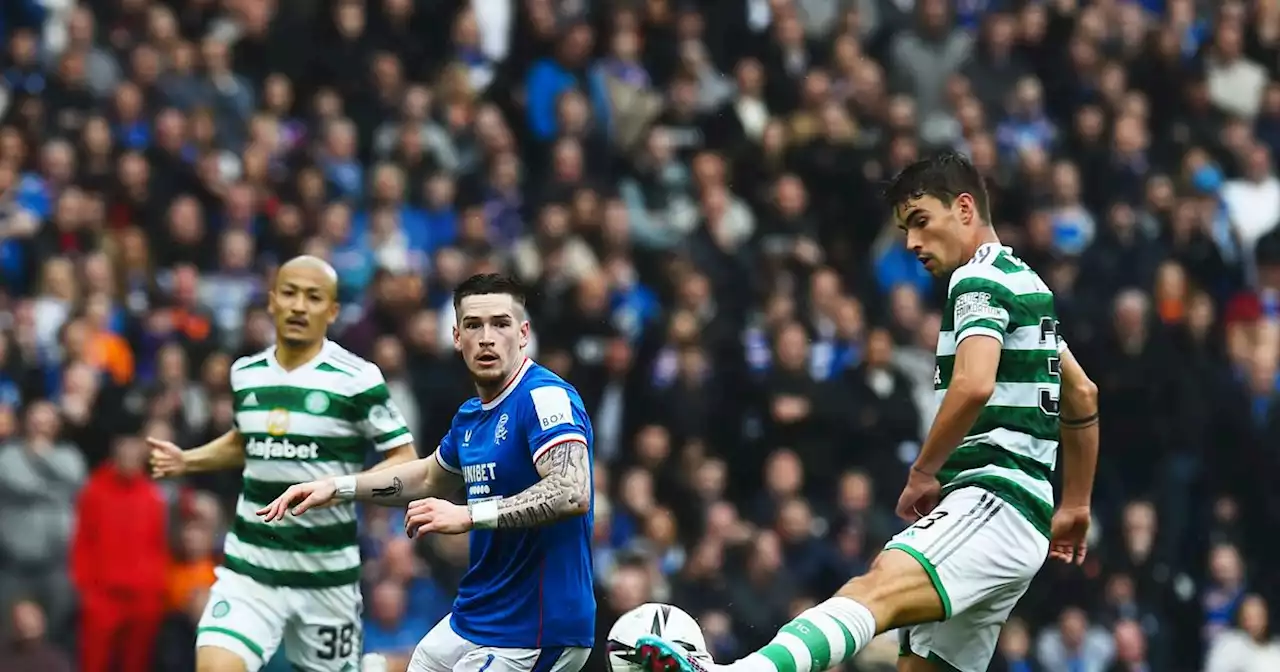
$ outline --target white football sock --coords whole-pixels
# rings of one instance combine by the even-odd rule
[[[824,672],[849,660],[875,636],[876,628],[874,616],[865,606],[849,598],[835,597],[807,610],[783,627],[767,646],[728,666],[734,672]]]

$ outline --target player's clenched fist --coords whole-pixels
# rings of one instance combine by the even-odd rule
[[[284,493],[269,504],[255,512],[266,522],[281,521],[292,505],[291,513],[296,516],[303,514],[307,510],[324,506],[332,502],[336,491],[336,487],[332,479],[327,479],[290,486]]]
[[[430,533],[453,534],[465,533],[472,529],[473,523],[471,515],[467,507],[436,498],[428,498],[411,502],[406,511],[406,532],[410,538]]]
[[[156,479],[180,476],[186,472],[186,464],[183,457],[183,450],[171,442],[148,437],[146,440],[151,449],[149,459],[151,476]]]

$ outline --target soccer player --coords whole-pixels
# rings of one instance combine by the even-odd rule
[[[260,523],[254,513],[294,484],[322,477],[355,474],[363,468],[370,445],[385,457],[378,468],[409,462],[417,458],[410,431],[390,398],[380,369],[325,338],[328,327],[338,317],[337,275],[328,262],[307,255],[288,261],[279,268],[267,304],[276,328],[276,346],[234,362],[230,375],[235,414],[235,428],[206,445],[185,452],[170,442],[150,439],[152,472],[156,478],[243,467],[243,489],[225,546],[225,557],[197,631],[197,672],[254,672],[265,664],[284,640],[288,657],[296,669],[341,672],[355,670],[360,655],[361,599],[359,584],[361,566],[354,505],[333,506],[306,519],[291,519],[275,527]]]
[[[405,529],[410,536],[470,533],[470,565],[461,582],[453,610],[422,639],[409,663],[410,672],[577,672],[586,661],[594,642],[596,612],[590,544],[592,525],[592,428],[578,393],[568,384],[524,355],[530,334],[522,294],[515,282],[496,274],[469,277],[453,292],[457,317],[453,332],[455,349],[461,352],[479,394],[462,405],[436,451],[427,458],[374,473],[330,478],[295,486],[259,512],[266,521],[287,521],[327,502],[357,500],[392,506],[408,504]],[[466,506],[443,500],[466,485]]]
[[[911,251],[934,276],[951,276],[937,347],[935,381],[941,405],[901,494],[896,513],[914,523],[889,541],[867,574],[850,580],[834,597],[793,619],[762,649],[726,667],[734,672],[820,672],[849,660],[878,633],[901,628],[900,672],[985,672],[993,655],[999,630],[1047,556],[1082,563],[1090,517],[1090,500],[1098,446],[1096,389],[1058,335],[1053,295],[1037,274],[1000,243],[990,223],[988,196],[981,176],[968,160],[949,152],[904,168],[886,190],[886,199]],[[654,672],[702,670],[678,647],[652,636],[639,641],[643,663]],[[1055,514],[1052,481],[1060,439],[1064,449],[1062,502]]]

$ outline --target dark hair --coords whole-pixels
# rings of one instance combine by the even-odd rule
[[[909,200],[930,196],[936,198],[945,206],[950,206],[959,195],[967,193],[972,196],[984,222],[990,225],[989,198],[983,177],[968,158],[953,151],[944,151],[910,164],[894,177],[883,191],[883,199],[890,208],[895,208]]]
[[[472,275],[456,287],[453,293],[453,303],[456,312],[461,313],[460,306],[462,300],[470,296],[494,294],[503,294],[510,295],[515,302],[523,306],[525,302],[525,293],[520,283],[510,276],[494,273]]]
[[[1257,593],[1245,593],[1237,602],[1231,614],[1231,624],[1237,628],[1243,629],[1243,623],[1242,618],[1244,605],[1248,602],[1255,599],[1261,602],[1268,615],[1268,624],[1264,634],[1268,639],[1273,629],[1270,623],[1270,607],[1262,596]]]

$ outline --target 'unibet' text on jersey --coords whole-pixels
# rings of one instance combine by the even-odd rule
[[[470,568],[462,579],[452,613],[451,627],[463,639],[481,646],[534,649],[593,646],[596,614],[590,541],[593,527],[592,513],[537,527],[471,531]],[[593,431],[579,394],[554,373],[526,359],[502,392],[489,403],[470,398],[460,408],[436,455],[444,468],[464,477],[468,503],[518,494],[541,480],[534,463],[546,452],[566,442],[578,441],[593,447]]]
[[[1058,446],[1058,409],[1060,386],[1059,354],[1066,346],[1058,336],[1053,294],[1040,277],[1006,247],[993,243],[981,246],[971,261],[955,270],[951,278],[936,351],[935,389],[940,402],[951,381],[958,344],[969,336],[982,335],[997,339],[1003,345],[993,393],[971,430],[937,474],[946,494],[962,486],[976,486],[996,494],[1028,519],[1034,526],[1048,537],[1054,499],[1051,482]]]
[[[327,340],[318,356],[302,367],[286,372],[277,362],[274,348],[235,361],[230,374],[236,427],[244,439],[245,463],[242,494],[238,502],[234,522],[225,544],[225,568],[266,585],[295,588],[323,588],[358,583],[361,568],[354,503],[347,503],[311,510],[304,516],[288,516],[269,525],[259,522],[255,511],[275,499],[291,485],[362,471],[370,446],[381,452],[413,442],[413,436],[390,398],[382,373],[376,366]]]

